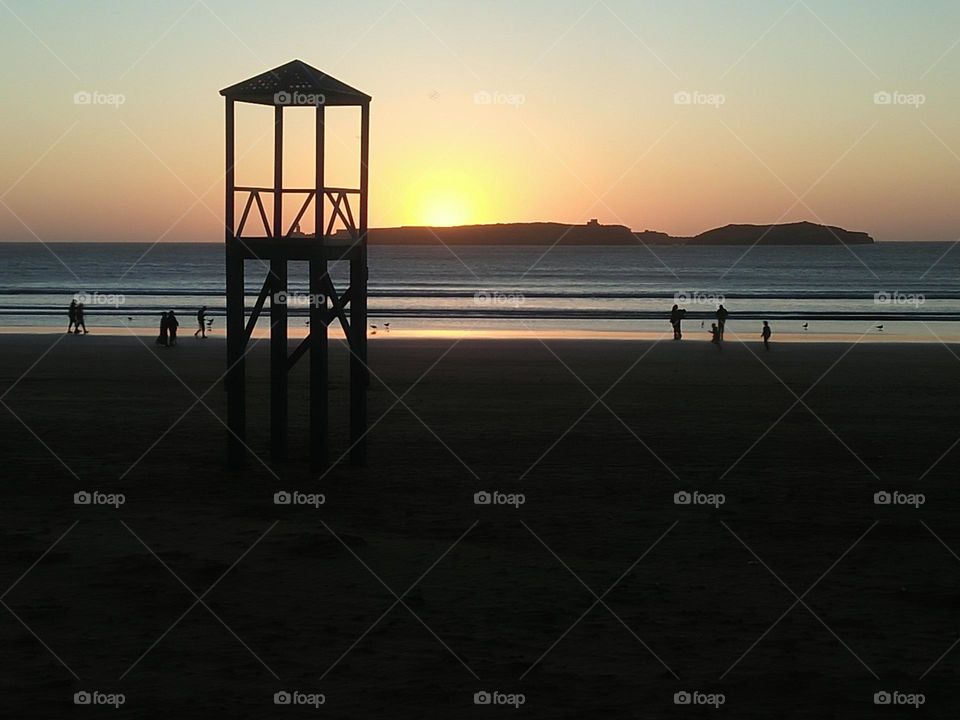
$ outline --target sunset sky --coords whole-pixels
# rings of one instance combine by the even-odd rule
[[[386,0],[250,2],[207,0],[64,2],[5,0],[0,4],[4,110],[0,116],[0,240],[222,241],[223,103],[218,90],[297,57],[372,95],[371,226],[590,219],[685,235],[732,222],[820,221],[870,233],[880,240],[957,240],[960,230],[960,5],[955,1],[850,0],[484,0]],[[270,110],[253,107],[240,114],[238,182],[269,184],[272,146]],[[355,183],[356,116],[331,111],[328,172],[331,184]],[[313,170],[308,117],[290,118],[287,184],[307,183]],[[101,93],[104,103],[75,104],[77,92]]]

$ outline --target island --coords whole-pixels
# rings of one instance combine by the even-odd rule
[[[857,245],[872,244],[876,241],[868,234],[809,222],[766,225],[733,224],[710,230],[691,237],[680,237],[650,230],[634,231],[623,225],[605,225],[592,220],[582,225],[547,222],[493,224],[446,227],[411,226],[369,229],[369,243],[377,245],[426,245],[443,243],[449,245],[538,245],[542,246],[692,245],[756,245],[773,246],[796,245]]]

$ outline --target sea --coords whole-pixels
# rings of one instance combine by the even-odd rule
[[[592,246],[405,246],[372,246],[369,250],[369,320],[372,334],[397,336],[465,335],[621,337],[668,332],[667,316],[674,303],[687,310],[686,331],[705,335],[719,303],[731,313],[728,328],[753,336],[767,319],[777,336],[863,337],[935,341],[960,339],[960,252],[955,243],[888,243],[859,246]],[[224,309],[224,248],[219,243],[35,243],[0,244],[0,331],[66,329],[68,304],[74,297],[85,303],[87,325],[93,332],[155,327],[162,311],[173,309],[189,323],[199,307],[207,306],[213,335],[222,334]],[[305,263],[291,263],[288,297],[292,332],[305,332],[310,302]],[[247,302],[252,307],[266,275],[266,264],[248,260],[246,276]],[[330,273],[339,292],[348,285],[347,263],[332,263]]]

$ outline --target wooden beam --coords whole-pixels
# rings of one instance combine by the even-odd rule
[[[287,261],[284,257],[270,260],[270,271],[273,277],[273,282],[270,312],[270,376],[271,400],[270,404],[271,456],[274,462],[281,462],[287,458],[288,389],[287,354],[288,350],[288,307],[286,302],[276,302],[281,293],[285,295],[288,288]],[[274,183],[273,238],[280,238],[282,234],[283,135],[283,106],[275,106],[274,146]]]
[[[327,260],[311,260],[309,264],[309,291],[311,296],[310,313],[310,381],[310,454],[312,467],[318,472],[326,465],[328,455],[329,409],[328,344],[327,289],[324,281],[329,281]],[[323,232],[325,195],[324,189],[325,177],[325,107],[319,104],[316,109],[315,128],[315,232],[317,240],[321,241]],[[321,294],[324,298],[322,303],[317,301]]]
[[[227,463],[232,467],[242,466],[245,459],[246,416],[245,378],[244,303],[244,256],[236,246],[235,229],[235,118],[233,101],[227,98],[225,112],[225,238],[226,297],[227,369],[225,375],[225,387],[227,394]]]
[[[250,193],[246,202],[239,225],[236,231],[236,237],[242,237],[242,233],[246,223],[248,215],[253,203],[255,193]]]
[[[351,290],[349,287],[339,298],[334,287],[331,279],[327,275],[324,285],[324,291],[327,297],[331,298],[332,302],[330,310],[327,316],[327,323],[332,322],[334,317],[338,318],[340,322],[348,343],[351,339],[350,328],[349,322],[344,311],[344,307],[350,302]]]
[[[273,283],[273,277],[272,273],[268,273],[254,307],[252,310],[247,322],[244,334],[244,346],[246,346],[250,339],[267,297],[270,293]]]
[[[359,245],[350,262],[351,289],[350,328],[351,363],[350,367],[351,389],[350,414],[351,460],[356,463],[364,463],[366,456],[367,409],[367,390],[369,382],[367,348],[367,236],[369,177],[370,109],[368,102],[361,106],[361,126],[359,178],[360,192],[358,215],[359,219]]]

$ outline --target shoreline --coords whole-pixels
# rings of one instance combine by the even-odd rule
[[[657,343],[674,344],[669,330],[661,333],[646,331],[514,330],[462,329],[415,329],[368,333],[368,342],[451,340],[474,341],[534,341],[590,342]],[[775,333],[771,340],[771,347],[780,344],[832,344],[839,345],[860,344],[883,345],[960,345],[960,338],[940,337],[933,335],[885,335],[872,327],[864,333]],[[124,328],[110,327],[93,327],[87,335],[80,335],[86,339],[131,337],[153,338],[159,333],[155,327],[129,326]],[[68,334],[62,329],[42,326],[0,327],[0,339],[43,337]],[[728,328],[724,346],[742,345],[762,346],[758,333],[740,334]],[[704,328],[685,331],[683,339],[675,344],[707,344],[711,343],[709,331]],[[308,335],[306,328],[290,326],[288,335],[291,340],[301,340]],[[177,334],[181,345],[194,341],[201,342],[204,338],[195,337],[191,330]],[[339,326],[330,326],[329,338],[333,340],[344,340],[344,335]],[[263,323],[253,333],[254,338],[268,338],[268,327]],[[222,332],[207,334],[206,339],[225,344],[225,338]]]

